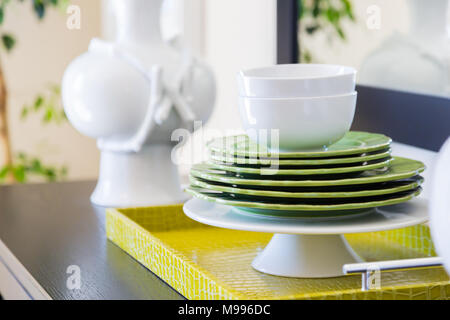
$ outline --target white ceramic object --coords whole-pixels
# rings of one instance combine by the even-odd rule
[[[442,148],[435,166],[432,181],[430,200],[430,208],[431,230],[433,241],[436,247],[439,256],[443,259],[446,270],[450,275],[450,137]]]
[[[238,81],[239,95],[247,97],[268,98],[285,98],[308,97],[317,97],[347,94],[354,92],[356,84],[356,75],[357,71],[353,68],[344,66],[320,64],[289,64],[285,65],[278,65],[262,68],[241,71],[238,75]]]
[[[304,98],[257,98],[239,97],[239,103],[240,113],[244,128],[250,139],[258,143],[265,144],[273,142],[272,138],[264,139],[273,130],[278,130],[279,138],[278,145],[267,145],[274,151],[310,151],[322,149],[340,140],[349,130],[352,124],[356,110],[357,92],[339,96]]]
[[[91,201],[98,205],[108,207],[141,207],[152,205],[178,203],[184,202],[187,198],[180,185],[178,169],[170,160],[172,149],[171,145],[157,145],[147,145],[140,152],[134,153],[126,153],[103,151],[101,155],[100,169],[98,185],[91,197]],[[151,200],[153,204],[149,204]]]
[[[93,39],[88,52],[75,59],[69,66],[64,75],[62,86],[62,95],[65,111],[72,125],[83,134],[98,140],[98,145],[101,153],[100,175],[96,189],[90,200],[101,206],[126,207],[171,204],[183,202],[185,195],[181,192],[177,171],[171,160],[171,151],[174,144],[171,140],[173,130],[181,128],[192,129],[194,120],[206,121],[211,113],[215,98],[215,84],[213,74],[207,67],[191,56],[187,50],[177,49],[163,42],[160,29],[160,10],[164,0],[113,0],[113,6],[117,20],[118,37],[114,43]]]
[[[326,278],[340,276],[343,265],[350,263],[358,263],[362,261],[349,245],[344,236],[336,235],[322,235],[322,236],[279,234],[275,234],[267,246],[252,262],[252,267],[261,272],[273,275],[279,276],[301,278]]]
[[[248,231],[271,233],[276,233],[268,245],[253,262],[253,267],[259,271],[274,275],[301,278],[321,278],[343,276],[343,264],[360,262],[359,258],[350,247],[342,235],[349,234],[383,231],[403,228],[420,224],[428,221],[428,209],[426,200],[418,198],[407,203],[375,209],[367,213],[336,219],[308,219],[286,218],[264,217],[240,213],[238,209],[197,199],[189,200],[184,207],[185,214],[192,219],[204,224],[223,228]]]

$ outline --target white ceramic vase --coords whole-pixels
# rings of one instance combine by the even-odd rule
[[[415,0],[408,0],[410,15],[411,26],[407,34],[394,34],[381,44],[381,46],[368,56],[361,67],[359,80],[361,84],[407,91],[444,96],[450,96],[450,38],[448,30],[448,21],[447,17],[449,4],[449,0],[435,0],[431,1]]]
[[[211,114],[215,98],[215,85],[213,73],[185,50],[176,49],[162,41],[160,27],[160,14],[163,0],[114,0],[113,4],[117,25],[117,39],[111,43],[93,39],[87,52],[74,60],[67,69],[63,79],[62,94],[65,111],[72,125],[83,134],[96,139],[101,152],[100,172],[97,186],[91,198],[92,202],[98,205],[112,207],[132,207],[170,204],[182,202],[186,197],[180,186],[177,167],[172,163],[171,154],[174,144],[171,140],[171,134],[175,129],[184,128],[192,130],[194,121],[206,121]]]

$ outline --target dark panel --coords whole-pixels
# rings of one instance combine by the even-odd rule
[[[170,287],[106,238],[104,208],[93,206],[88,199],[95,185],[93,181],[68,183],[6,186],[0,187],[0,238],[9,249],[53,299],[181,299],[182,297]],[[66,285],[68,275],[66,271],[69,265],[78,265],[81,270],[81,290],[69,290]]]
[[[358,86],[358,105],[355,120],[352,129],[383,133],[391,137],[396,141],[403,143],[420,147],[435,151],[438,151],[447,138],[450,136],[450,98],[424,95],[384,89],[364,86]]]
[[[298,62],[298,42],[297,38],[298,30],[298,4],[297,0],[277,0],[277,7],[277,60],[278,64],[294,63]]]

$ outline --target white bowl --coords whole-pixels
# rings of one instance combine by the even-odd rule
[[[310,151],[322,149],[340,140],[349,130],[353,121],[356,108],[357,92],[338,96],[306,98],[259,98],[239,97],[240,112],[244,127],[251,140],[266,145],[273,151],[287,152],[292,151]],[[271,133],[273,129],[278,129],[279,139],[279,145],[272,143]]]
[[[284,98],[307,97],[316,97],[349,94],[355,91],[356,83],[356,75],[357,71],[353,68],[344,66],[319,64],[290,64],[286,65],[277,65],[269,67],[241,71],[238,75],[239,96],[263,98]]]

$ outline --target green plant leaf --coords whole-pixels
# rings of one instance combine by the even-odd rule
[[[21,114],[21,118],[22,120],[26,118],[27,117],[29,112],[29,108],[26,106],[25,105],[22,109]]]
[[[306,39],[322,32],[328,32],[330,39],[338,37],[337,38],[342,41],[346,41],[346,35],[342,25],[344,21],[356,21],[353,11],[354,11],[351,0],[300,0],[298,5],[299,11],[298,15],[300,22],[304,20],[308,23],[300,23],[300,32],[304,33],[307,37],[302,37],[300,46],[301,56],[301,61],[305,62],[309,62],[313,60],[312,52],[303,50],[305,38]]]
[[[26,183],[31,176],[41,178],[49,182],[57,181],[62,180],[66,177],[68,171],[67,167],[64,166],[60,168],[52,166],[44,165],[40,159],[35,157],[31,157],[24,153],[20,152],[15,156],[13,165],[9,167],[4,167],[0,172],[0,181],[3,181],[10,171],[13,175],[13,176],[18,183]]]
[[[340,0],[343,2],[346,15],[353,21],[356,21],[355,17],[353,13],[353,7],[351,2],[349,1],[351,0]]]
[[[313,34],[320,29],[320,25],[318,24],[314,24],[316,25],[310,25],[305,27],[306,32],[311,35]]]
[[[68,168],[64,166],[63,166],[60,171],[60,175],[63,179],[64,178],[67,176],[68,172]]]
[[[38,173],[41,172],[42,168],[41,161],[37,159],[33,159],[31,163],[31,168],[33,171]]]
[[[31,107],[24,105],[22,111],[22,120],[25,120],[32,113],[40,114],[42,123],[47,124],[51,123],[60,124],[66,121],[67,118],[61,103],[61,90],[59,85],[49,85],[47,92],[37,95],[33,102]]]
[[[303,0],[297,0],[298,12],[298,20],[301,20],[304,15],[304,11]]]
[[[12,35],[8,34],[3,34],[2,37],[2,42],[4,47],[8,52],[12,50],[14,47],[16,42],[14,37]]]
[[[326,11],[327,19],[333,24],[335,24],[338,20],[339,22],[340,15],[339,11],[338,11],[333,8],[328,8]]]
[[[336,26],[336,30],[339,36],[342,40],[346,40],[346,36],[343,30],[340,26]]]
[[[7,166],[3,167],[0,171],[0,180],[4,180],[9,172],[10,170],[8,169],[11,169]]]
[[[27,159],[27,157],[25,153],[21,152],[19,154],[18,152],[17,159],[21,161],[26,161]]]
[[[49,108],[48,107],[45,111],[42,121],[45,123],[49,123],[53,118],[53,110]]]
[[[41,0],[33,0],[33,8],[35,13],[39,19],[42,19],[45,15],[45,6],[43,1]]]
[[[13,168],[13,175],[16,181],[20,183],[24,183],[26,182],[26,178],[25,167],[22,165],[20,165]]]
[[[0,8],[0,25],[3,24],[4,20],[4,10],[3,6],[1,7]]]
[[[61,87],[58,85],[52,85],[51,84],[50,89],[54,94],[58,96],[61,95]]]
[[[316,18],[320,15],[321,12],[320,7],[321,1],[319,0],[315,0],[313,2],[312,15],[315,19]]]
[[[313,59],[311,54],[309,50],[305,49],[304,48],[301,52],[301,58],[302,62],[307,63],[311,63]]]
[[[39,110],[42,105],[43,105],[44,99],[43,97],[39,95],[35,100],[34,105],[34,109],[35,111]]]

